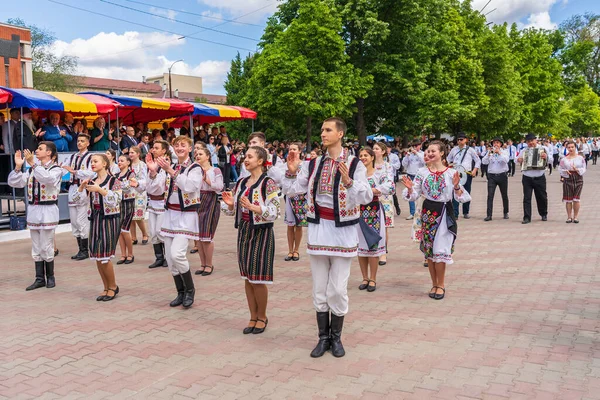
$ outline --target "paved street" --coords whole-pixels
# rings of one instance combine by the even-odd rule
[[[437,302],[426,296],[431,283],[416,245],[409,240],[410,226],[404,219],[409,206],[403,202],[403,213],[391,234],[388,265],[380,269],[376,293],[359,292],[360,272],[355,260],[349,286],[350,310],[342,337],[348,356],[337,360],[329,353],[316,361],[308,356],[317,339],[308,258],[303,250],[300,262],[283,262],[287,249],[283,221],[276,224],[277,245],[275,281],[270,293],[269,326],[263,335],[241,335],[248,319],[246,302],[235,256],[235,232],[232,218],[222,216],[217,235],[215,273],[209,277],[196,277],[196,302],[191,310],[171,309],[168,304],[176,294],[167,269],[150,270],[146,267],[153,260],[152,246],[134,246],[135,264],[117,267],[117,280],[121,290],[115,302],[99,303],[94,300],[101,290],[101,281],[91,261],[73,262],[74,240],[68,232],[56,236],[61,253],[56,260],[57,288],[27,292],[23,289],[34,280],[29,240],[1,243],[0,294],[0,398],[15,399],[218,399],[298,399],[317,398],[364,399],[386,398],[395,399],[600,399],[600,289],[597,278],[600,213],[596,194],[600,188],[600,165],[586,174],[580,225],[566,224],[557,172],[549,177],[550,221],[541,223],[534,204],[534,221],[522,227],[522,190],[519,175],[510,179],[511,219],[502,221],[500,195],[496,194],[495,220],[484,223],[486,190],[483,178],[474,180],[471,220],[460,219],[454,265],[448,268],[446,299]],[[190,255],[195,269],[200,264],[197,255]]]

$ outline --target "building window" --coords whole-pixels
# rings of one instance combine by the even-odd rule
[[[9,65],[5,65],[5,76],[6,84],[5,86],[10,88],[9,75]]]
[[[27,87],[26,83],[27,75],[26,64],[25,62],[21,62],[21,66],[22,82],[22,87]]]
[[[160,84],[160,81],[156,80],[155,82],[154,80],[154,84]]]
[[[20,43],[20,57],[24,57],[25,55],[25,45],[24,43]]]

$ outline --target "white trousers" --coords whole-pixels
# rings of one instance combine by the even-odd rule
[[[149,212],[149,217],[148,222],[150,238],[152,244],[158,244],[164,242],[164,239],[162,235],[160,235],[163,220],[165,213],[157,213]]]
[[[350,269],[353,258],[347,257],[316,255],[310,255],[310,260],[313,283],[313,300],[314,306],[317,312],[326,312],[330,311],[337,316],[343,316],[347,314],[348,310],[348,302],[347,287],[350,274]]]
[[[30,229],[30,233],[32,244],[32,258],[36,261],[45,261],[49,262],[54,260],[54,243],[55,229]]]
[[[187,258],[188,240],[185,236],[179,236],[172,237],[163,237],[165,246],[165,253],[169,269],[173,276],[183,274],[189,271],[189,262]]]
[[[88,238],[90,226],[90,222],[88,219],[88,210],[89,204],[74,206],[69,206],[69,212],[71,224],[72,232],[73,236],[85,239]]]

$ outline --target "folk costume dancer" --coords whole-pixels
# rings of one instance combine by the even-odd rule
[[[421,223],[422,235],[420,248],[427,260],[433,288],[429,292],[429,298],[440,300],[445,297],[445,274],[446,266],[453,263],[452,255],[454,251],[454,245],[457,235],[457,222],[454,216],[454,210],[451,203],[452,199],[462,203],[470,200],[470,195],[460,183],[460,177],[457,171],[447,167],[443,163],[445,148],[443,142],[435,140],[430,143],[426,151],[426,157],[428,161],[428,167],[420,169],[413,182],[407,177],[403,177],[403,183],[406,187],[402,194],[406,201],[415,201],[422,195],[426,196],[422,208]]]
[[[568,217],[565,223],[579,223],[578,216],[580,208],[580,201],[583,184],[583,176],[586,171],[586,165],[585,158],[577,154],[575,143],[569,140],[565,146],[568,152],[566,156],[561,159],[559,166],[559,170],[563,183],[563,201],[565,204]]]
[[[28,203],[27,216],[27,223],[30,233],[32,244],[32,255],[35,265],[35,282],[27,287],[28,291],[43,287],[51,288],[55,287],[54,262],[54,236],[59,220],[58,198],[62,176],[62,170],[55,162],[57,151],[54,142],[42,141],[35,152],[39,164],[34,163],[34,154],[26,149],[22,154],[19,149],[15,154],[15,169],[8,175],[8,185],[14,188],[26,188],[26,194]],[[22,172],[22,168],[25,162],[31,167],[26,173]]]
[[[136,226],[139,227],[142,232],[142,245],[146,245],[148,242],[148,236],[145,223],[147,204],[148,202],[146,190],[137,191],[135,202],[135,208],[132,227],[131,225],[131,234],[134,246],[138,243]],[[140,147],[136,146],[132,146],[129,150],[129,156],[132,161],[131,167],[135,174],[135,178],[142,188],[145,188],[148,174],[147,165],[141,160],[142,154]]]
[[[235,226],[238,231],[238,242],[237,247],[239,268],[241,276],[245,281],[245,290],[250,313],[250,321],[247,327],[243,329],[244,334],[259,334],[265,331],[268,324],[268,319],[266,313],[268,297],[268,285],[273,283],[273,270],[275,246],[275,239],[273,229],[273,222],[278,218],[280,211],[278,188],[274,180],[268,177],[264,168],[268,153],[263,147],[253,146],[248,149],[244,163],[251,176],[241,179],[236,185],[233,193],[223,192],[223,202],[227,205],[226,214],[235,216]]]
[[[177,297],[170,303],[171,307],[181,306],[188,308],[194,303],[195,287],[187,256],[188,240],[199,240],[199,230],[197,209],[200,205],[200,188],[203,178],[203,172],[201,167],[190,160],[190,153],[193,147],[191,138],[182,134],[173,140],[173,146],[178,159],[177,165],[173,166],[163,157],[159,157],[154,160],[148,160],[149,176],[149,188],[151,192],[157,192],[161,187],[163,191],[167,191],[166,211],[162,221],[161,234],[164,241],[167,261],[169,269],[173,277],[177,291]],[[158,174],[158,167],[164,170],[165,174]],[[166,176],[170,178],[167,183]]]
[[[484,221],[492,221],[493,205],[496,187],[499,187],[503,204],[503,213],[504,219],[509,219],[508,181],[509,165],[509,156],[508,151],[502,149],[503,142],[501,138],[497,137],[492,140],[493,148],[482,158],[482,164],[487,166],[487,213]]]
[[[90,241],[89,247],[90,259],[95,261],[104,286],[102,294],[97,297],[96,301],[112,301],[120,291],[117,284],[112,259],[115,255],[116,248],[121,229],[121,202],[122,194],[120,181],[109,173],[110,163],[107,154],[93,154],[91,161],[91,168],[96,174],[95,180],[83,181],[75,195],[75,200],[79,201],[87,195],[89,199],[90,231],[89,237]]]
[[[317,320],[319,331],[319,342],[311,354],[312,357],[321,357],[330,347],[334,356],[341,357],[346,355],[341,340],[344,317],[348,311],[347,287],[352,259],[357,256],[358,240],[358,225],[360,216],[360,205],[372,203],[373,194],[366,178],[366,169],[358,159],[352,156],[342,147],[342,140],[346,131],[346,123],[338,118],[331,118],[324,121],[321,130],[322,144],[328,148],[326,155],[311,159],[308,168],[303,168],[298,172],[300,160],[294,153],[288,155],[287,172],[283,181],[283,191],[288,197],[306,193],[308,212],[307,252],[310,256],[311,269],[313,280],[313,301],[317,314]]]
[[[211,275],[214,269],[213,261],[214,247],[214,237],[218,224],[220,216],[220,204],[218,198],[218,193],[222,192],[224,187],[224,180],[220,169],[213,167],[211,160],[211,154],[209,149],[205,146],[195,146],[195,161],[202,168],[203,174],[203,179],[200,188],[200,205],[197,210],[199,222],[199,238],[197,245],[201,263],[201,269],[195,271],[195,274],[205,276]]]
[[[136,189],[139,185],[135,178],[135,174],[131,169],[131,160],[127,155],[123,154],[118,157],[118,164],[120,171],[116,177],[121,183],[122,197],[120,213],[121,225],[121,232],[118,240],[121,252],[121,259],[115,264],[119,265],[124,264],[130,264],[134,262],[133,248],[130,228],[132,223],[135,206],[135,200],[137,193]]]
[[[156,179],[166,183],[163,185],[147,185],[148,204],[147,208],[149,216],[148,223],[150,239],[153,246],[155,257],[155,261],[148,268],[168,267],[165,255],[165,248],[163,239],[161,235],[161,231],[163,220],[166,210],[166,201],[168,194],[168,189],[170,186],[170,178],[161,167],[157,167],[157,174],[162,176]],[[170,163],[172,159],[169,143],[163,140],[159,140],[154,142],[149,154],[146,157],[146,165],[160,158],[163,158]]]
[[[481,163],[480,159],[475,150],[467,145],[467,138],[465,132],[461,132],[457,135],[458,145],[453,148],[448,155],[447,160],[450,166],[457,165],[461,165],[467,173],[467,180],[464,186],[465,190],[470,194],[473,177],[477,176],[477,172],[480,167]],[[469,219],[470,205],[470,201],[462,203],[463,216],[465,219]],[[459,201],[453,200],[453,205],[455,218],[459,218]]]
[[[538,211],[543,221],[547,221],[548,205],[546,186],[545,170],[527,170],[523,172],[522,181],[524,198],[523,199],[523,204],[524,216],[521,224],[527,224],[531,222],[532,212],[531,198],[533,193],[535,193],[536,200]],[[542,146],[538,145],[536,136],[532,134],[527,134],[525,139],[527,146],[519,155],[517,162],[522,165],[523,159],[523,153],[529,148],[546,149]],[[544,152],[540,155],[544,159],[548,159],[548,154]]]
[[[380,202],[384,209],[385,217],[386,239],[386,252],[380,256],[378,263],[381,265],[387,265],[387,252],[388,254],[387,243],[389,240],[389,228],[394,228],[394,209],[392,192],[390,195],[380,195]],[[394,177],[394,170],[387,158],[387,147],[385,143],[381,142],[376,142],[373,147],[373,150],[376,156],[375,163],[375,168],[381,173],[387,174],[389,180],[393,181]]]
[[[301,194],[296,196],[285,196],[285,205],[284,222],[287,226],[288,255],[283,259],[286,261],[299,261],[300,257],[299,250],[303,235],[302,228],[309,226],[306,218],[307,204],[305,195]],[[300,159],[301,153],[301,143],[290,143],[288,152],[294,152]],[[309,166],[307,162],[300,164],[300,168]]]
[[[89,203],[87,200],[87,193],[80,197],[80,202],[74,202],[74,196],[77,192],[82,181],[93,179],[95,175],[90,166],[91,158],[91,154],[87,150],[90,143],[90,136],[83,133],[78,136],[76,145],[79,152],[72,154],[67,165],[63,165],[62,168],[70,173],[70,183],[68,195],[68,202],[72,233],[76,239],[78,246],[78,253],[72,256],[71,259],[78,260],[83,260],[89,257],[88,245],[89,223],[88,217]]]
[[[399,173],[402,167],[402,165],[399,156],[394,152],[392,152],[392,143],[386,143],[387,147],[387,158],[389,162],[393,169],[393,175],[394,173],[393,180],[394,184],[398,181],[399,177]],[[401,213],[400,205],[398,200],[397,193],[394,191],[392,195],[395,210],[398,217]]]
[[[394,192],[395,188],[394,181],[390,180],[388,174],[375,168],[375,152],[370,148],[362,148],[359,154],[360,161],[366,168],[366,176],[373,194],[373,198],[372,202],[360,206],[359,234],[358,259],[363,279],[362,283],[359,286],[359,290],[375,291],[377,287],[377,274],[379,257],[386,252],[386,242],[385,213],[379,199],[383,195],[389,195]]]
[[[421,149],[421,143],[418,139],[412,142],[409,154],[402,158],[402,164],[409,178],[413,180],[417,173],[419,169],[425,166],[424,153]],[[415,202],[409,202],[409,206],[410,214],[405,220],[410,220],[414,218],[416,210]]]
[[[117,176],[120,172],[120,170],[116,161],[117,155],[116,151],[113,149],[108,149],[105,154],[106,154],[109,159],[109,173],[113,176]]]

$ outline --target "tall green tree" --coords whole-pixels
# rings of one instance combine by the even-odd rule
[[[27,24],[20,18],[11,18],[6,21],[10,24],[28,28],[31,32],[32,67],[33,83],[35,89],[46,91],[72,91],[77,85],[73,76],[77,69],[77,57],[63,55],[59,57],[52,53],[51,47],[56,40],[54,33],[48,30],[35,25]]]

